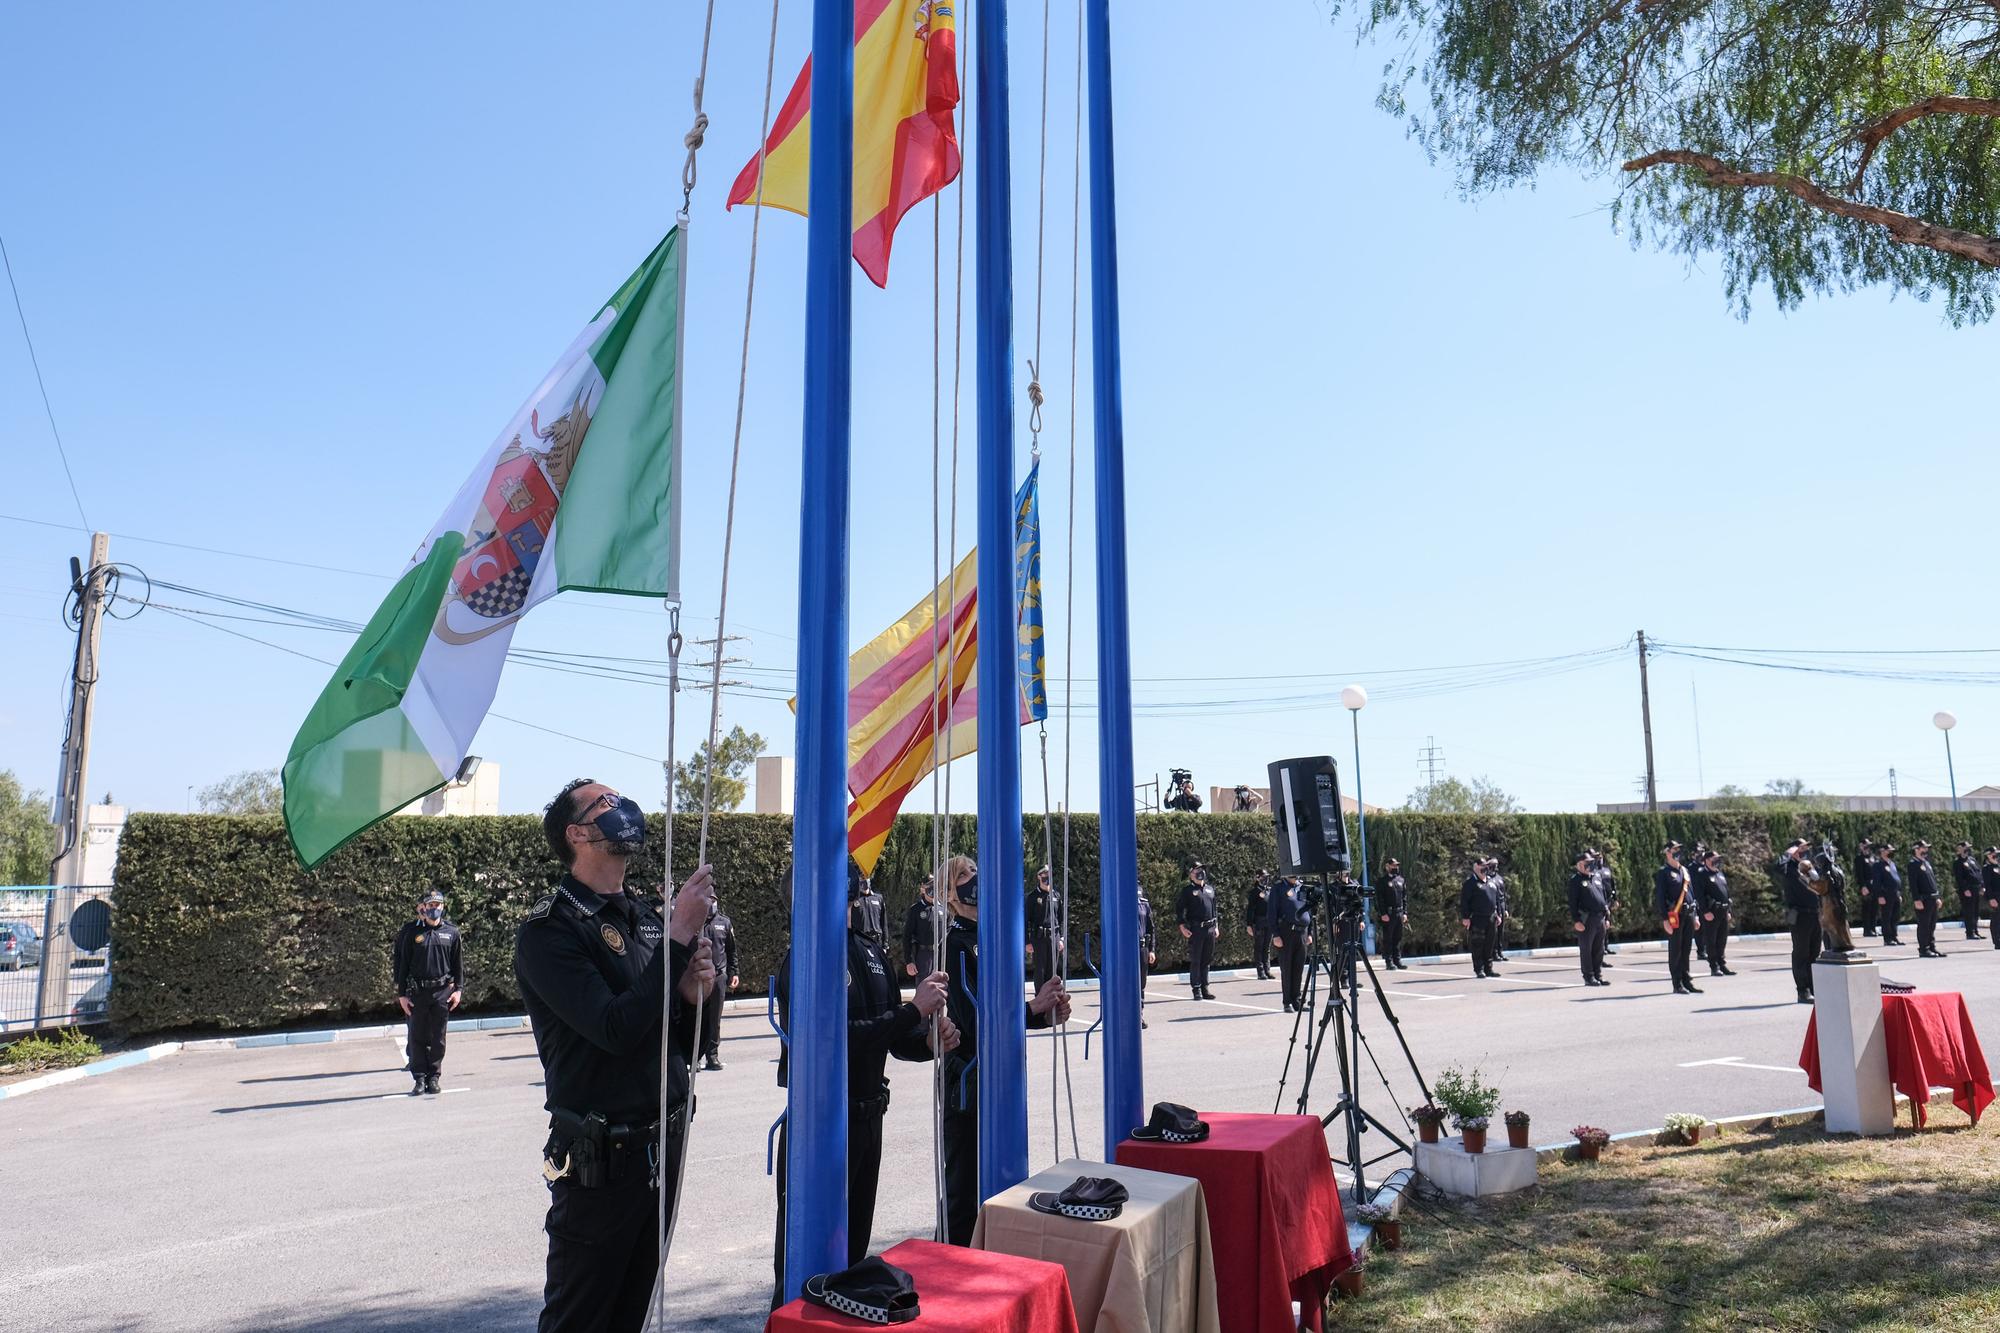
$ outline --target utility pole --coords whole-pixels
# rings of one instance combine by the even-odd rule
[[[68,912],[61,902],[66,888],[71,899],[82,878],[87,843],[88,765],[104,606],[108,596],[109,562],[107,533],[93,533],[88,567],[71,560],[72,592],[77,599],[78,635],[57,799],[61,817],[58,853],[50,867],[51,892],[44,921],[44,952],[38,980],[37,1023],[66,1017],[71,1009],[67,988],[75,948],[67,930]]]
[[[1436,744],[1434,736],[1427,736],[1427,744],[1419,750],[1419,766],[1424,775],[1424,787],[1434,787],[1443,775],[1445,757],[1442,748]]]
[[[1642,721],[1644,733],[1646,768],[1645,791],[1646,806],[1649,813],[1657,812],[1657,786],[1653,744],[1647,669],[1647,645],[1644,630],[1636,631],[1642,704]]]
[[[1896,771],[1892,766],[1888,771],[1888,777],[1892,811],[1899,809],[1899,796],[1897,782]]]

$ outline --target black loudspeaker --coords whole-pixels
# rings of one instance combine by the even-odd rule
[[[1327,755],[1275,761],[1268,766],[1271,807],[1277,842],[1277,857],[1284,874],[1319,875],[1348,871],[1350,862],[1335,761]]]

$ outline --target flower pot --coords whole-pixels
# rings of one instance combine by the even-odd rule
[[[1400,1249],[1400,1221],[1389,1220],[1375,1224],[1374,1235],[1383,1249],[1392,1251]]]
[[[1529,1123],[1508,1123],[1507,1128],[1509,1147],[1513,1149],[1525,1149],[1529,1147]]]
[[[1487,1135],[1487,1131],[1484,1127],[1479,1129],[1465,1128],[1461,1131],[1464,1150],[1469,1154],[1483,1154]]]
[[[1702,1133],[1702,1127],[1693,1127],[1682,1131],[1682,1137],[1689,1146],[1699,1145]]]
[[[1342,1296],[1356,1298],[1362,1295],[1364,1286],[1363,1269],[1358,1265],[1335,1278],[1335,1287]]]
[[[1419,1120],[1418,1127],[1421,1142],[1434,1144],[1440,1141],[1440,1122],[1433,1120]]]
[[[1594,1142],[1579,1142],[1578,1147],[1579,1160],[1593,1162],[1598,1161],[1603,1145]]]

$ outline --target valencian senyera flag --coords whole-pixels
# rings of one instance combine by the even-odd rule
[[[864,874],[872,874],[905,795],[935,767],[976,750],[977,551],[963,558],[949,579],[850,659],[848,758],[851,801],[848,818],[850,852]],[[1021,725],[1047,717],[1046,666],[1043,632],[1037,468],[1016,495],[1015,583],[1017,675]],[[933,606],[942,619],[933,638]]]
[[[953,0],[855,0],[854,99],[853,256],[876,286],[886,286],[893,233],[905,212],[958,177],[962,160],[953,120],[959,97]],[[808,198],[811,61],[809,57],[771,127],[765,146],[763,203],[805,216]],[[753,155],[729,191],[728,206],[757,202],[758,159]]]
[[[681,236],[671,231],[584,328],[476,464],[321,693],[292,744],[283,772],[284,821],[298,859],[310,869],[372,824],[440,787],[455,775],[491,705],[517,622],[534,605],[563,589],[677,598],[680,383],[684,254]]]

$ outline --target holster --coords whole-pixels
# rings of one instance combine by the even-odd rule
[[[976,1061],[967,1061],[953,1052],[944,1055],[944,1104],[946,1109],[963,1114],[976,1113],[978,1102],[978,1075]]]
[[[879,1117],[885,1115],[890,1103],[890,1086],[885,1078],[876,1095],[850,1100],[850,1115]]]
[[[543,1154],[550,1169],[561,1173],[555,1178],[565,1178],[581,1188],[600,1188],[609,1183],[608,1158],[608,1124],[601,1112],[582,1115],[560,1108],[551,1108],[552,1128],[551,1139]]]

